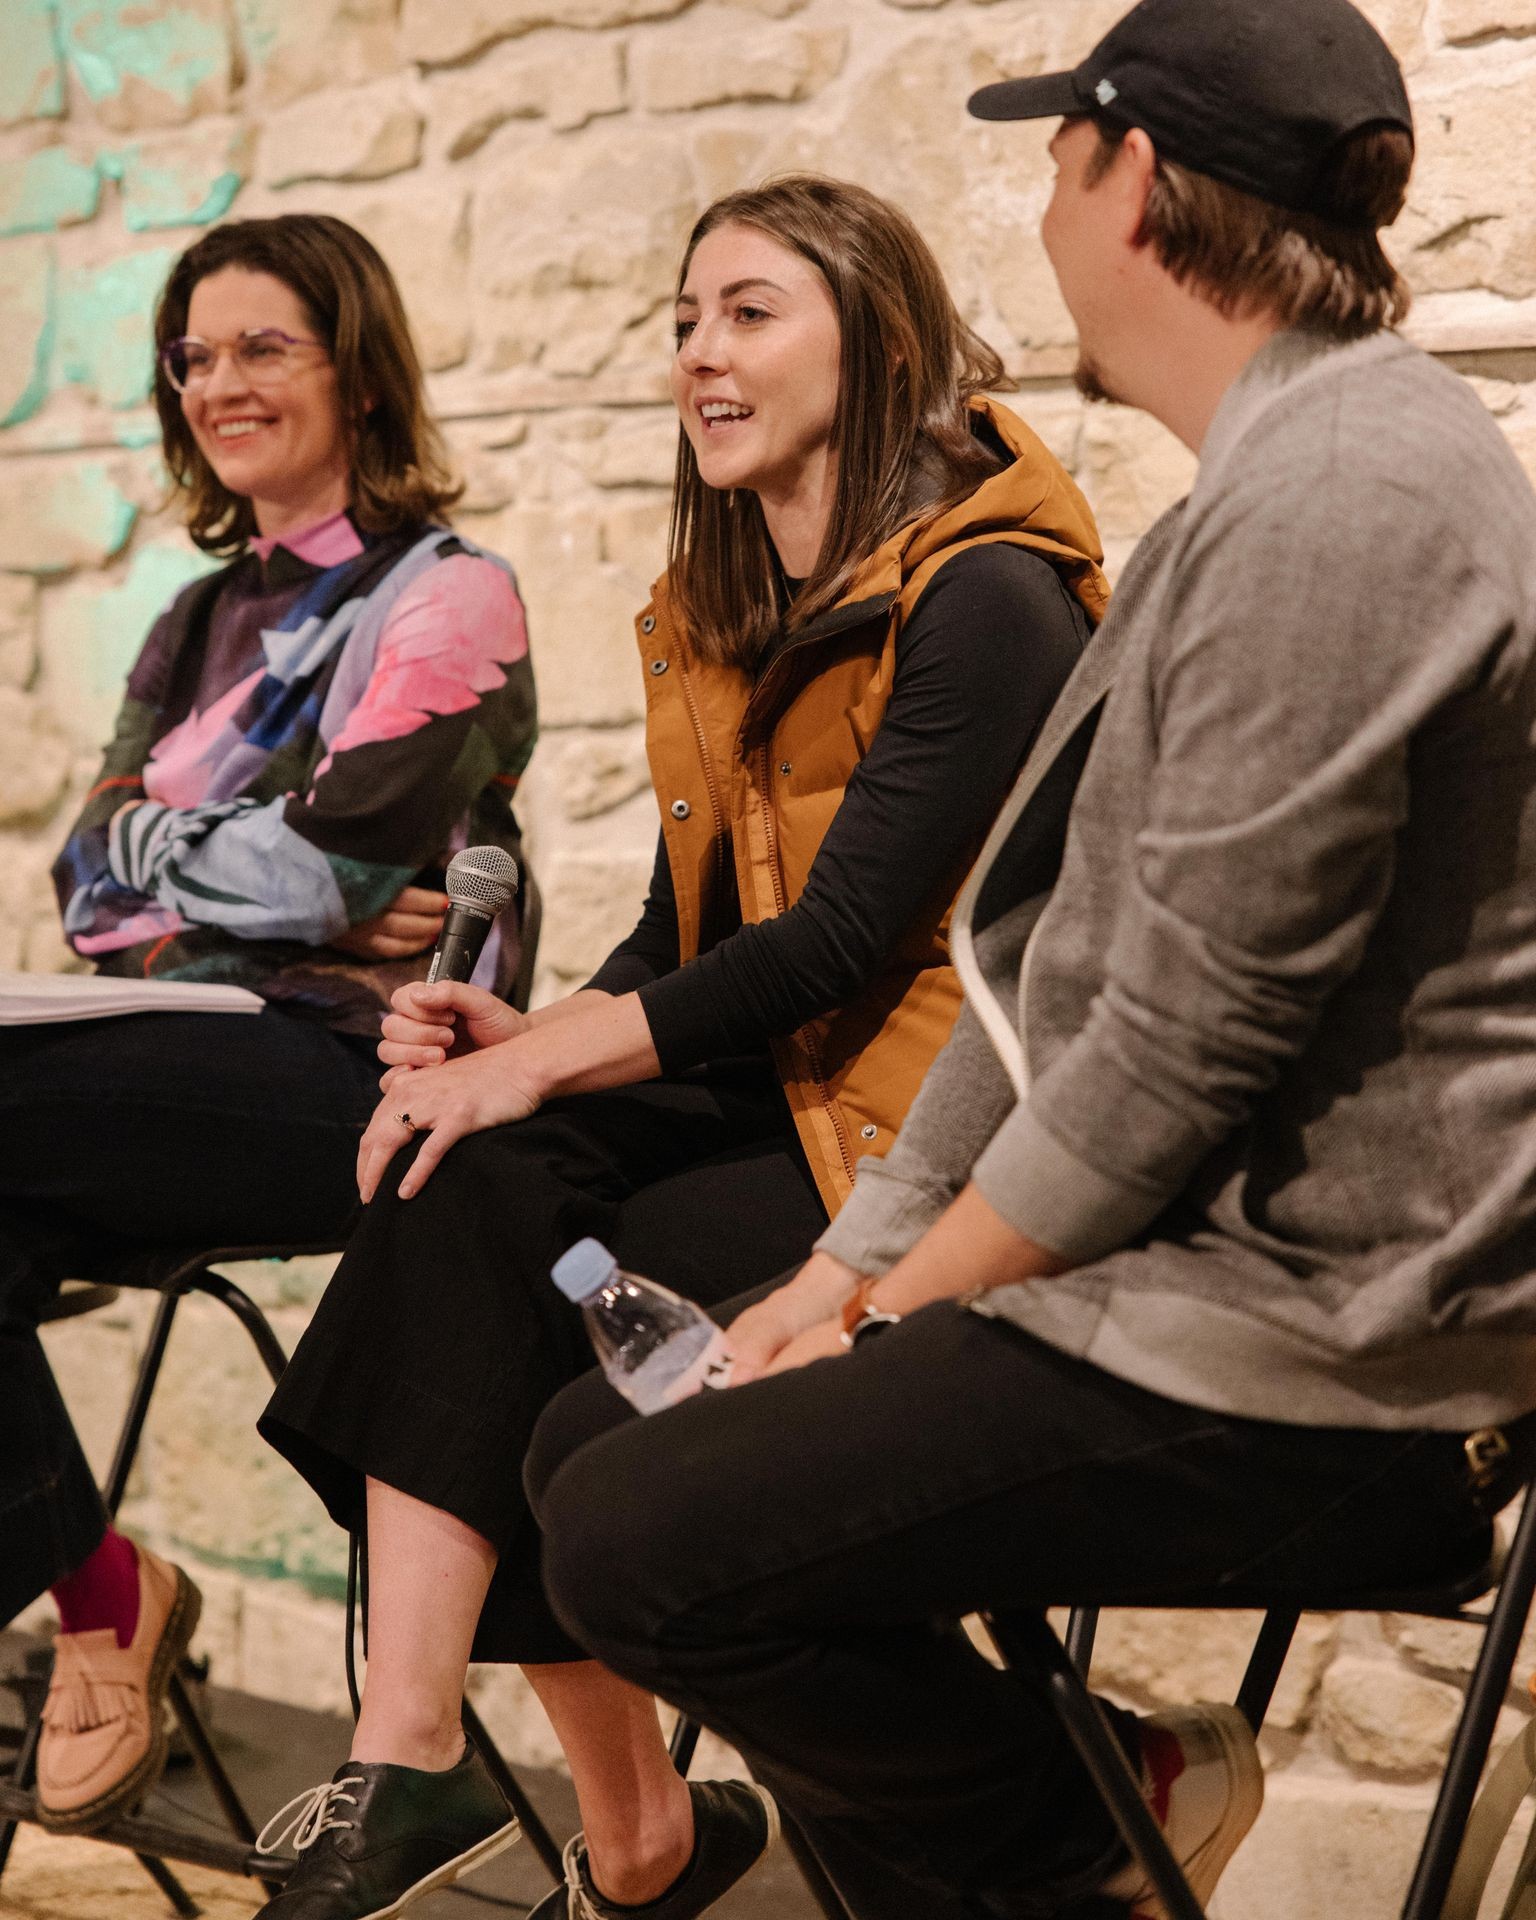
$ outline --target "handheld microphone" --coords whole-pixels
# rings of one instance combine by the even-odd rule
[[[519,878],[517,863],[500,847],[485,845],[466,848],[454,857],[446,870],[445,885],[451,904],[433,953],[425,983],[441,981],[467,982],[472,975],[496,916],[510,903],[516,892]]]

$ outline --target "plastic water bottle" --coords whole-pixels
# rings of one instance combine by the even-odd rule
[[[575,1244],[553,1265],[552,1276],[563,1293],[582,1308],[592,1343],[609,1382],[642,1414],[649,1414],[680,1402],[702,1387],[724,1387],[729,1381],[732,1358],[725,1332],[698,1307],[653,1281],[621,1271],[611,1253],[598,1241],[589,1237]]]

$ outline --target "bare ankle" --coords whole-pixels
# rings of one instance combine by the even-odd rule
[[[597,1892],[610,1903],[625,1906],[640,1906],[661,1898],[684,1873],[693,1855],[694,1839],[691,1804],[685,1795],[663,1824],[597,1836],[587,1834],[588,1870]]]
[[[370,1711],[367,1700],[355,1729],[349,1758],[360,1763],[384,1763],[411,1767],[426,1771],[444,1771],[453,1766],[464,1756],[466,1742],[457,1714],[450,1716],[417,1712],[398,1707]]]

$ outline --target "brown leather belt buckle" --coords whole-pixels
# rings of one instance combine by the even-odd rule
[[[1504,1434],[1499,1428],[1491,1427],[1478,1430],[1467,1437],[1463,1444],[1471,1482],[1474,1488],[1484,1492],[1492,1487],[1511,1456],[1511,1450]]]

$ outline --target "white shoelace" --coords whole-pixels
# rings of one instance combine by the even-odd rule
[[[363,1776],[344,1776],[297,1795],[267,1821],[256,1841],[256,1851],[264,1855],[273,1853],[290,1840],[296,1852],[303,1853],[327,1831],[349,1829],[356,1824],[350,1820],[331,1817],[340,1802],[357,1805],[355,1796],[345,1790],[350,1786],[366,1784]],[[268,1838],[283,1821],[287,1822],[272,1840]]]
[[[584,1834],[578,1831],[566,1844],[563,1850],[562,1859],[569,1895],[567,1909],[567,1920],[603,1920],[586,1895],[578,1863],[578,1856],[584,1845]]]

